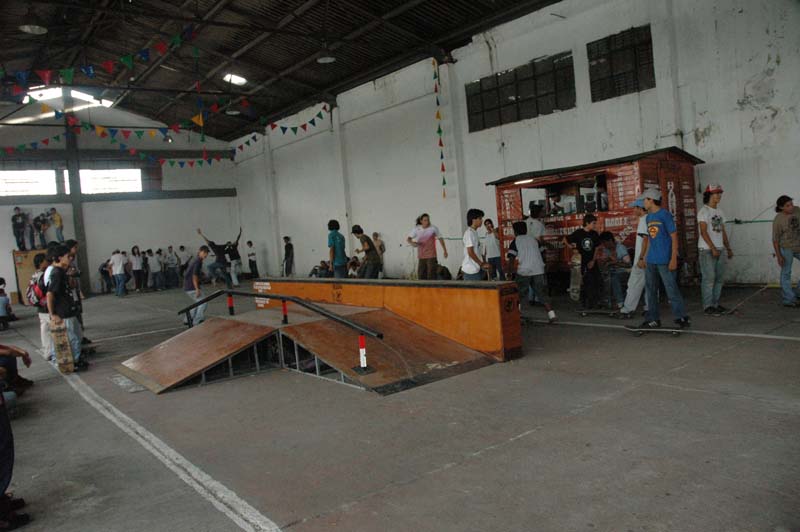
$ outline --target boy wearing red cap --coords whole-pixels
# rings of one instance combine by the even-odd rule
[[[697,217],[700,233],[700,238],[698,244],[701,275],[701,295],[704,312],[708,315],[718,315],[727,310],[719,304],[721,294],[726,263],[726,259],[732,258],[733,254],[724,225],[725,221],[725,214],[719,208],[723,190],[719,184],[710,184],[706,187],[703,197],[704,206],[699,210]],[[724,246],[725,254],[721,253]]]

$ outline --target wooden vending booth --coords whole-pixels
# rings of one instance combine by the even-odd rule
[[[581,226],[585,214],[594,214],[598,217],[597,232],[610,231],[630,248],[634,247],[637,219],[632,208],[627,206],[647,188],[659,187],[662,193],[662,206],[673,214],[678,228],[682,277],[684,281],[697,278],[697,246],[698,234],[694,166],[705,162],[675,146],[620,158],[576,166],[528,172],[496,180],[486,184],[496,187],[497,208],[503,259],[513,238],[512,223],[528,216],[534,208],[541,210],[541,220],[545,226],[544,258],[549,272],[567,271],[570,267],[571,250],[565,248],[562,239]]]

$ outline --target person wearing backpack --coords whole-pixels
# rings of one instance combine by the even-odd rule
[[[40,337],[42,348],[42,354],[45,359],[49,357],[52,350],[52,338],[50,332],[50,320],[47,305],[46,291],[46,286],[44,282],[44,274],[47,268],[50,266],[50,262],[44,253],[38,253],[34,258],[34,265],[36,270],[32,276],[27,289],[26,296],[30,305],[37,309],[40,325]]]

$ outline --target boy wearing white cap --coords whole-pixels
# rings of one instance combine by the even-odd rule
[[[702,303],[705,314],[710,315],[719,315],[726,310],[719,303],[722,288],[726,262],[726,258],[721,251],[722,246],[726,251],[727,259],[733,258],[733,254],[724,225],[725,221],[725,215],[718,207],[723,191],[722,187],[717,184],[710,184],[706,187],[703,197],[704,206],[699,210],[697,217],[701,237],[698,243],[700,268],[702,277],[701,286]]]
[[[631,269],[628,281],[627,291],[624,304],[619,314],[620,318],[628,319],[631,318],[637,307],[640,299],[645,287],[645,270],[639,267],[635,267]],[[642,255],[644,241],[647,237],[647,229],[646,212],[643,199],[638,198],[628,206],[633,208],[638,217],[638,222],[636,230],[635,251],[633,265],[637,264]],[[648,307],[646,299],[645,301],[645,312]]]
[[[649,303],[645,321],[641,324],[641,328],[657,328],[661,326],[658,298],[659,278],[663,282],[672,310],[675,323],[682,328],[690,327],[690,320],[685,309],[685,304],[677,283],[674,273],[677,269],[678,244],[677,231],[673,216],[666,210],[661,208],[661,192],[656,189],[646,189],[641,198],[648,213],[646,217],[648,238],[644,240],[642,255],[639,259],[637,266],[645,270],[646,280],[646,299]]]

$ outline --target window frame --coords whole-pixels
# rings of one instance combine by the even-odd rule
[[[643,26],[633,27],[618,33],[587,43],[586,46],[589,65],[590,93],[592,102],[598,102],[633,93],[641,92],[656,87],[651,28],[648,24]]]

